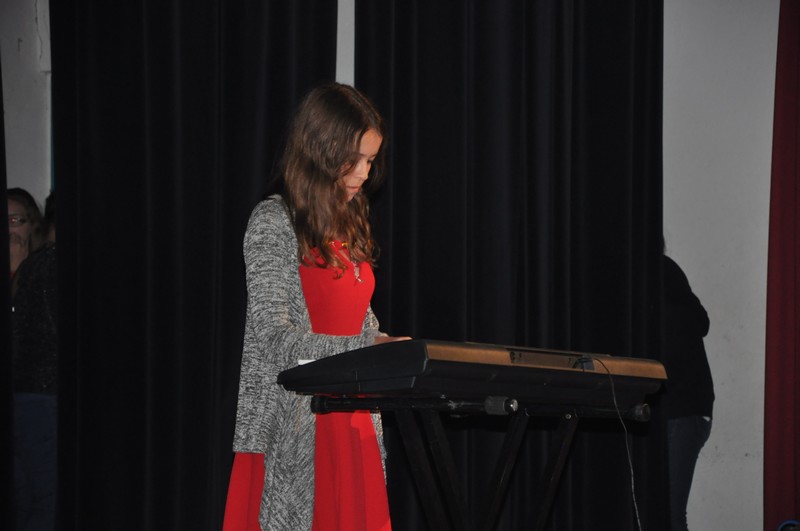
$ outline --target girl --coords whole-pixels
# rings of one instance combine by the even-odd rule
[[[244,241],[248,302],[234,448],[236,455],[233,477],[264,459],[263,490],[259,490],[260,506],[259,521],[263,530],[390,530],[390,522],[379,440],[380,420],[366,412],[312,415],[308,398],[285,391],[275,382],[279,372],[305,360],[312,360],[382,342],[399,340],[381,333],[369,304],[375,283],[372,269],[377,252],[368,221],[368,203],[363,189],[379,184],[384,156],[384,125],[381,116],[364,95],[348,85],[330,84],[312,90],[301,103],[293,119],[279,169],[278,192],[256,206],[251,216]],[[248,490],[259,486],[261,472],[257,465]]]

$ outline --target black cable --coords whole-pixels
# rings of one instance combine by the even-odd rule
[[[631,492],[636,520],[639,531],[642,531],[640,516],[635,491],[635,487],[634,472],[630,447],[628,439],[628,432],[617,401],[613,377],[610,371],[600,358],[594,357],[589,357],[590,360],[597,361],[605,370],[609,379],[614,407],[624,431],[626,452],[628,461],[631,481]]]

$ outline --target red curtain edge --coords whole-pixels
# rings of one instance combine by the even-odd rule
[[[800,300],[800,266],[798,262],[799,230],[797,213],[800,206],[800,134],[800,107],[797,102],[800,97],[800,2],[796,0],[781,0],[779,22],[776,70],[768,260],[764,432],[764,531],[775,531],[782,522],[800,518],[800,489],[798,483],[800,456],[800,418],[798,385],[800,381],[800,339],[797,307]]]

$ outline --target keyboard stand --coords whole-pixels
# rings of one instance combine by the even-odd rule
[[[430,529],[438,531],[475,531],[476,527],[467,510],[450,445],[445,432],[441,417],[442,412],[461,415],[472,414],[510,414],[510,420],[491,483],[492,496],[482,530],[493,531],[497,524],[514,466],[531,417],[559,417],[560,421],[552,440],[552,447],[558,450],[549,456],[542,480],[543,492],[537,504],[535,531],[541,531],[545,528],[577,426],[580,417],[621,417],[639,421],[649,420],[649,408],[642,403],[622,413],[605,408],[549,405],[521,405],[504,397],[481,401],[460,401],[444,398],[379,397],[375,398],[353,398],[316,395],[312,400],[312,412],[319,413],[364,410],[394,412],[422,507]]]

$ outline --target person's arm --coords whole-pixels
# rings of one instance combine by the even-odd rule
[[[706,310],[699,299],[692,290],[687,277],[678,264],[665,254],[663,262],[664,288],[664,302],[671,309],[670,314],[671,318],[680,320],[682,329],[689,331],[700,337],[705,337],[709,331],[710,321]]]

